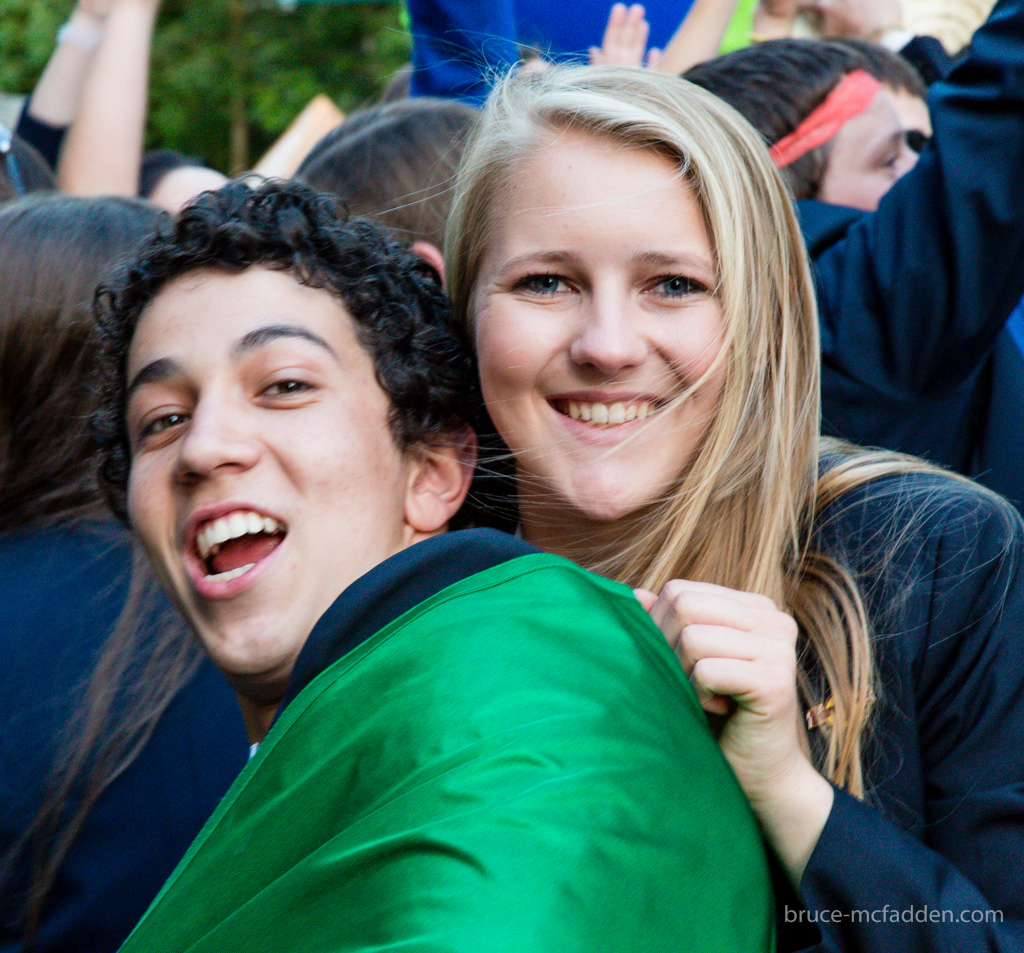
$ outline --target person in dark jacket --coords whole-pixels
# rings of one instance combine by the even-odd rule
[[[135,614],[118,623],[128,598],[133,550],[127,533],[108,515],[96,483],[95,448],[86,425],[95,399],[89,384],[96,352],[91,309],[93,293],[105,268],[129,251],[156,225],[160,212],[147,203],[131,199],[35,197],[6,205],[0,216],[0,432],[0,646],[5,662],[0,677],[5,713],[0,748],[0,950],[111,952],[121,944],[246,760],[247,744],[233,696],[220,674],[180,637],[180,625],[164,600],[138,600]],[[116,630],[125,644],[120,654],[108,651],[107,640]],[[80,714],[94,702],[96,718],[84,723]],[[143,674],[153,692],[138,692]]]
[[[719,99],[688,83],[647,71],[584,67],[507,80],[486,105],[456,183],[446,245],[449,286],[457,316],[474,335],[487,410],[515,461],[514,483],[523,539],[632,585],[677,652],[794,890],[777,914],[782,948],[866,951],[1021,950],[1024,929],[1024,762],[1014,755],[1024,739],[1024,523],[998,495],[916,459],[820,439],[818,326],[811,275],[790,196],[755,130]]]
[[[976,34],[970,51],[945,80],[932,84],[927,95],[934,135],[917,162],[867,213],[820,202],[816,190],[797,193],[801,225],[813,263],[821,318],[823,422],[824,432],[862,443],[914,454],[973,477],[1024,508],[1024,353],[1007,322],[1024,293],[1024,209],[1018,197],[1024,161],[1024,6],[1017,0],[1002,0]],[[706,63],[688,74],[734,104],[773,143],[794,129],[766,126],[760,107],[777,95],[770,81],[745,94],[727,75],[728,56],[717,63]],[[751,62],[759,58],[770,76],[771,49],[730,54]],[[819,105],[809,100],[791,119],[797,124]],[[827,147],[820,147],[818,165],[827,166]]]

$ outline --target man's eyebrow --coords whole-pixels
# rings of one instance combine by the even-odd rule
[[[297,338],[309,341],[337,358],[335,351],[324,339],[304,327],[293,325],[269,325],[249,331],[232,346],[232,356],[237,358],[274,340],[281,338]],[[144,366],[133,378],[126,388],[125,398],[126,402],[139,387],[152,383],[159,383],[181,372],[181,366],[171,358],[160,358]]]
[[[337,359],[335,351],[328,342],[313,332],[303,327],[295,325],[269,325],[247,332],[232,348],[232,356],[237,358],[248,352],[259,348],[279,338],[296,338],[306,340],[325,350]]]
[[[138,371],[126,388],[125,398],[126,403],[138,388],[146,384],[160,382],[180,372],[180,366],[172,358],[160,358],[146,365]]]

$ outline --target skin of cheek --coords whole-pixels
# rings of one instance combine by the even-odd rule
[[[616,520],[647,506],[671,490],[690,463],[710,427],[724,387],[724,361],[696,391],[652,421],[647,432],[638,432],[620,448],[578,448],[575,454],[553,454],[550,445],[535,446],[537,433],[545,433],[542,421],[546,409],[541,401],[529,399],[530,385],[517,375],[517,357],[530,347],[523,342],[541,342],[545,333],[544,322],[520,322],[498,315],[499,308],[481,308],[476,323],[476,346],[481,358],[482,389],[492,417],[505,442],[516,453],[521,488],[549,494],[549,504],[563,497],[580,516],[600,520]],[[664,373],[693,382],[709,371],[723,345],[725,332],[718,332],[711,342],[694,346],[681,335],[670,347],[691,356],[684,364],[665,366]],[[525,354],[522,359],[528,366],[534,363]],[[553,344],[553,354],[565,349]]]

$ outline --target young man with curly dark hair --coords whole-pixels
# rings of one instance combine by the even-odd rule
[[[763,852],[755,823],[671,651],[629,590],[490,529],[444,533],[468,489],[475,447],[470,422],[481,406],[468,345],[454,328],[430,267],[365,221],[341,222],[332,201],[297,185],[230,186],[200,198],[128,264],[100,298],[104,385],[97,425],[109,498],[138,535],[171,596],[237,693],[256,753],[127,943],[123,951],[471,950],[592,951],[630,948],[639,935],[646,949],[757,950],[770,945],[772,912]]]

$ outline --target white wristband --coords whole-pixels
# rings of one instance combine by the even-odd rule
[[[893,52],[898,53],[914,39],[915,35],[913,31],[901,28],[892,28],[882,33],[877,42],[881,45]]]
[[[90,53],[99,43],[103,35],[103,31],[101,27],[83,22],[72,18],[59,29],[56,39],[58,44],[68,43]]]

